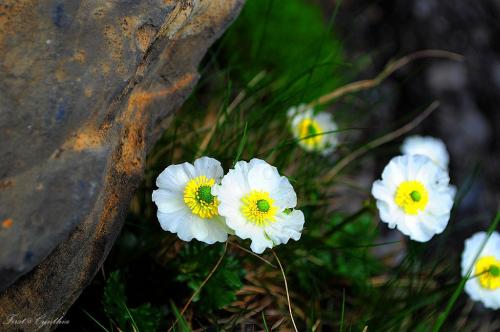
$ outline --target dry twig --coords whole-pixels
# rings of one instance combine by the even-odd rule
[[[383,71],[378,74],[375,78],[353,82],[339,88],[327,94],[308,104],[311,107],[326,104],[340,97],[350,93],[354,93],[363,90],[369,89],[377,86],[394,72],[408,64],[416,60],[426,58],[441,58],[458,61],[463,61],[464,57],[459,54],[442,50],[423,50],[408,55],[387,64]]]
[[[291,320],[293,325],[296,332],[298,332],[298,330],[296,324],[294,320],[291,303],[288,287],[286,276],[284,270],[280,261],[277,255],[273,249],[272,252],[275,258],[276,259],[282,274],[285,286],[286,294],[287,298],[288,306],[289,311]]]
[[[439,107],[439,101],[435,101],[430,105],[420,114],[410,122],[394,131],[387,134],[355,150],[348,155],[343,158],[322,178],[322,182],[329,182],[343,169],[354,160],[372,149],[382,145],[391,141],[405,134],[415,128],[435,110]]]

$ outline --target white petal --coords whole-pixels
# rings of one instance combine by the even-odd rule
[[[264,252],[266,248],[272,248],[273,244],[271,240],[267,239],[263,234],[260,234],[253,237],[252,240],[250,248],[255,253],[260,254]]]
[[[241,175],[240,171],[234,169],[229,171],[227,175],[221,180],[221,185],[212,187],[212,194],[217,197],[220,203],[218,209],[220,214],[227,217],[227,214],[234,210],[239,214],[240,207],[241,203],[241,198],[245,195],[250,192],[249,187],[247,183]]]
[[[198,217],[198,216],[193,215],[189,223],[190,230],[194,238],[200,241],[204,242],[207,237],[209,233],[208,228],[208,224],[206,220]]]
[[[426,207],[426,212],[436,215],[449,215],[453,205],[453,198],[450,192],[441,193],[436,191],[430,191],[429,194],[429,200]]]
[[[185,241],[189,241],[193,238],[183,231],[186,227],[191,216],[191,212],[187,209],[182,209],[184,210],[180,210],[170,213],[164,213],[160,211],[157,212],[157,217],[163,230],[168,231],[174,233],[178,233],[179,238]],[[179,232],[183,233],[183,237],[179,236]]]
[[[262,229],[252,223],[245,220],[242,216],[238,214],[232,215],[226,215],[226,224],[233,230],[235,234],[242,239],[252,239],[256,234],[263,233]]]
[[[412,160],[416,160],[418,163],[417,169],[413,170],[411,177],[412,180],[417,180],[421,182],[426,186],[435,186],[437,182],[438,176],[445,176],[447,172],[444,171],[433,162],[429,158],[429,160],[418,158],[411,158]],[[428,158],[424,156],[420,156],[418,157]],[[442,183],[445,185],[448,183]]]
[[[375,199],[384,201],[385,202],[393,202],[394,198],[395,192],[390,190],[381,180],[378,180],[373,183],[371,192]]]
[[[387,202],[379,200],[375,203],[379,211],[381,221],[389,224],[388,226],[389,228],[393,228],[396,226],[397,220],[393,220],[392,214],[390,209],[390,205]]]
[[[478,232],[471,237],[466,240],[464,246],[464,250],[462,254],[461,266],[462,270],[462,276],[466,275],[469,268],[473,265],[475,257],[479,250],[487,235],[485,232]]]
[[[384,169],[382,173],[382,180],[390,192],[395,192],[397,188],[402,182],[407,180],[406,173],[406,162],[403,161],[405,160],[402,156],[398,156],[393,158],[387,165]]]
[[[300,105],[292,107],[287,111],[287,116],[292,119],[298,116],[311,115],[313,112],[312,108],[311,108],[306,104],[300,104]]]
[[[194,177],[195,171],[194,166],[187,162],[179,165],[171,165],[166,168],[158,177],[156,181],[156,185],[160,188],[175,191],[183,191],[185,186],[190,179]]]
[[[191,219],[194,217],[192,213],[189,213],[183,221],[183,222],[179,223],[176,232],[177,236],[182,240],[187,242],[191,241],[194,237],[194,234],[192,233],[191,226]]]
[[[217,182],[223,177],[224,173],[221,163],[217,160],[209,157],[204,156],[195,160],[194,165],[196,176],[200,176],[203,175],[209,178],[214,178]]]
[[[220,188],[219,193],[227,191],[230,187],[233,193],[237,192],[241,195],[250,192],[250,187],[248,181],[249,163],[245,161],[240,161],[235,164],[234,169],[229,170],[227,174],[223,178],[221,182],[222,188]]]
[[[296,108],[289,110],[288,115],[292,120],[292,128],[296,130],[297,125],[305,119],[312,119],[314,116],[314,112],[312,108],[307,107],[307,105],[302,104],[297,108]]]
[[[157,205],[159,211],[165,213],[169,213],[177,211],[186,208],[185,204],[180,193],[177,193],[162,189],[158,189],[153,191],[152,197],[152,201]]]
[[[288,208],[294,208],[297,204],[297,197],[295,192],[292,186],[289,181],[286,177],[280,177],[279,183],[277,188],[276,188],[270,193],[272,198],[275,199],[275,204],[281,208],[281,210]]]
[[[420,216],[422,220],[426,220],[424,222],[431,231],[432,229],[435,234],[439,234],[443,232],[445,229],[448,223],[450,218],[450,214],[449,212],[444,214],[436,215],[432,214],[428,212],[423,212]]]
[[[204,242],[211,244],[215,242],[225,242],[227,239],[228,233],[233,233],[233,231],[228,228],[223,217],[218,216],[206,221],[210,227],[208,227],[208,235]]]
[[[403,156],[402,160],[406,165],[406,180],[419,180],[418,175],[422,169],[427,169],[436,170],[440,169],[427,157],[422,155],[411,155],[407,156]],[[430,177],[434,178],[433,173]]]
[[[314,118],[319,124],[323,131],[327,131],[336,130],[337,127],[335,123],[331,114],[326,112],[319,112]]]
[[[273,223],[265,227],[265,232],[272,241],[274,245],[286,244],[290,238],[297,240],[296,241],[300,239],[303,227],[305,220],[302,211],[298,210],[294,210],[289,214],[282,213],[277,216],[277,220]]]
[[[280,176],[278,170],[274,167],[262,161],[254,161],[257,159],[252,159],[250,167],[248,173],[248,182],[251,190],[256,190],[260,191],[271,192],[275,190],[278,186],[280,181]]]
[[[431,137],[412,136],[407,138],[406,138],[402,145],[401,150],[403,154],[410,155],[423,155],[428,157],[440,167],[444,169],[448,169],[449,156],[445,144],[441,140]]]
[[[397,214],[400,216],[393,222],[396,224],[396,228],[402,233],[412,238],[412,234],[417,232],[419,232],[414,230],[416,221],[416,219],[414,216],[410,216],[405,214],[402,212]]]

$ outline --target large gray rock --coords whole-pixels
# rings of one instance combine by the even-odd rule
[[[40,314],[55,317],[63,313],[93,277],[108,253],[121,227],[130,198],[141,177],[146,151],[165,127],[164,119],[181,105],[198,79],[197,66],[207,49],[237,15],[243,0],[206,0],[178,1],[156,0],[71,1],[53,0],[0,0],[0,293],[0,320],[15,312],[20,317]]]

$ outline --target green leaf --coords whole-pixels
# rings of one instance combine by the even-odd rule
[[[126,307],[126,302],[125,287],[121,280],[121,276],[119,271],[113,271],[110,275],[104,288],[103,305],[105,313],[113,320],[115,321],[117,325],[121,327],[125,327],[129,318]]]
[[[223,308],[236,300],[236,293],[243,285],[242,279],[244,275],[244,271],[239,261],[235,258],[231,256],[227,256],[193,301],[197,303],[202,310],[210,311]],[[179,274],[177,278],[178,281],[186,282],[187,285],[193,292],[197,290],[210,272],[222,254],[222,246],[209,246],[199,243],[189,243],[179,255],[180,259]]]
[[[104,310],[108,317],[112,320],[123,330],[131,330],[143,332],[153,332],[158,329],[162,315],[160,309],[154,307],[148,303],[143,304],[136,308],[129,309],[127,305],[127,300],[125,290],[120,271],[113,271],[108,278],[104,289],[103,304]]]
[[[152,306],[148,303],[146,303],[136,308],[130,309],[130,313],[134,320],[136,324],[139,331],[144,332],[152,332],[157,331],[160,324],[161,316],[162,318],[162,313],[160,309]]]

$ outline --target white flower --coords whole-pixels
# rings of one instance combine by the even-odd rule
[[[280,175],[277,169],[260,159],[253,159],[249,162],[240,161],[223,178],[220,186],[215,186],[211,192],[220,199],[219,213],[226,218],[227,225],[234,230],[235,234],[243,239],[251,239],[251,249],[257,253],[261,253],[266,249],[282,243],[286,244],[290,238],[296,240],[300,239],[305,217],[301,211],[292,209],[297,205],[297,198],[293,188],[286,177]]]
[[[209,244],[226,241],[228,230],[224,220],[218,213],[218,199],[211,194],[212,187],[219,182],[223,175],[223,169],[219,161],[208,157],[203,157],[196,160],[193,165],[187,162],[177,165],[169,165],[158,177],[155,184],[160,188],[153,191],[152,198],[158,208],[157,216],[162,228],[167,231],[177,234],[181,240],[190,241],[194,238],[198,240]]]
[[[470,267],[473,266],[471,275],[465,286],[465,291],[473,300],[482,302],[487,308],[496,309],[500,309],[500,234],[496,232],[492,233],[488,241],[475,262],[474,260],[487,236],[486,232],[480,232],[475,234],[470,238],[466,240],[461,262],[462,276],[466,275]]]
[[[454,189],[450,187],[448,173],[426,157],[421,155],[407,155],[394,157],[383,170],[382,180],[378,180],[373,183],[372,194],[375,197],[381,220],[387,223],[389,228],[397,227],[403,234],[408,235],[412,240],[423,242],[430,240],[434,234],[439,234],[444,230],[449,220],[453,201]]]
[[[324,156],[332,152],[338,144],[337,134],[331,131],[335,131],[338,129],[337,125],[333,120],[331,114],[324,112],[314,113],[313,109],[303,103],[297,107],[293,107],[288,110],[287,115],[290,120],[292,132],[295,138],[299,140],[298,144],[308,151],[320,151]]]
[[[405,139],[401,147],[402,154],[415,155],[422,155],[426,156],[432,160],[437,164],[444,169],[448,169],[449,155],[447,151],[446,146],[442,140],[432,137],[425,137],[414,135],[416,136],[411,136]]]

